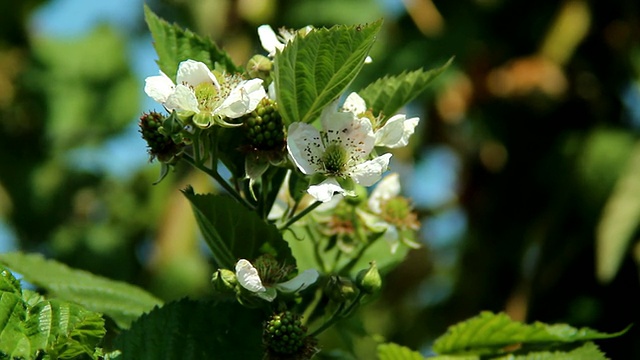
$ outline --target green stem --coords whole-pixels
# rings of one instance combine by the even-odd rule
[[[316,309],[322,298],[323,290],[320,288],[318,288],[315,293],[314,298],[312,301],[307,307],[302,315],[302,325],[306,326],[306,324],[310,321],[311,317]]]
[[[362,256],[367,249],[375,242],[373,241],[369,241],[359,250],[358,254],[349,261],[338,273],[338,274],[343,275],[347,274],[356,264]]]
[[[243,205],[249,209],[254,211],[254,207],[250,204],[232,187],[227,183],[217,171],[209,168],[198,162],[188,154],[186,154],[181,158],[196,168],[202,171],[216,180],[229,194]]]
[[[314,337],[318,335],[342,319],[348,316],[359,304],[364,295],[362,292],[359,292],[353,302],[345,310],[344,307],[345,303],[341,303],[338,309],[333,313],[331,318],[317,329],[312,332],[309,336]]]
[[[319,201],[315,201],[314,203],[304,209],[287,220],[283,225],[279,227],[279,230],[283,230],[287,228],[300,219],[312,211],[320,205],[323,203]]]

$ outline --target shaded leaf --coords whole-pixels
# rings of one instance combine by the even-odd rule
[[[434,344],[433,351],[439,354],[498,354],[505,347],[517,344],[527,345],[531,344],[551,346],[560,343],[567,343],[617,337],[628,331],[626,329],[616,333],[603,333],[587,328],[575,328],[565,324],[558,324],[550,325],[539,322],[530,325],[511,320],[505,313],[496,314],[489,312],[482,312],[480,315],[458,324],[449,327],[447,333],[437,339]]]
[[[404,72],[399,75],[393,76],[386,76],[377,80],[357,93],[365,100],[368,108],[372,110],[374,114],[383,113],[385,120],[392,116],[402,107],[422,93],[434,79],[448,68],[454,59],[452,58],[441,67],[426,71],[422,69],[409,72]]]
[[[199,36],[187,29],[183,29],[176,25],[173,25],[160,18],[146,5],[144,7],[145,18],[154,40],[154,46],[159,58],[157,62],[160,70],[175,81],[175,76],[180,62],[189,59],[199,61],[204,63],[211,69],[215,69],[217,63],[228,72],[233,73],[242,72],[243,70],[237,67],[226,52],[218,48],[216,44],[208,38],[204,38]]]
[[[218,359],[261,359],[263,354],[262,343],[262,317],[259,311],[247,309],[236,303],[223,303],[201,302],[185,299],[178,302],[170,303],[143,316],[133,324],[130,329],[120,334],[115,341],[115,347],[123,353],[118,359],[150,360],[155,359],[161,360]]]
[[[582,360],[586,359],[591,360],[607,360],[607,358],[593,342],[587,342],[581,346],[568,352],[560,351],[556,351],[552,352],[548,351],[541,351],[531,352],[521,355],[508,355],[494,359],[497,360]],[[444,359],[435,358],[438,360],[442,360]]]
[[[251,261],[264,253],[269,253],[282,263],[296,264],[287,243],[274,225],[266,223],[254,212],[249,210],[233,199],[224,195],[206,194],[195,194],[193,188],[187,187],[183,192],[192,205],[195,216],[206,243],[210,248],[217,266],[221,268],[233,269],[238,259],[243,258]]]
[[[413,351],[409,348],[392,343],[387,343],[378,345],[377,350],[378,360],[424,360],[424,357],[420,353]]]
[[[339,97],[360,71],[383,21],[379,20],[371,24],[354,26],[335,26],[329,29],[317,29],[304,36],[296,36],[294,40],[288,43],[282,52],[276,55],[274,61],[274,78],[279,109],[286,126],[297,121],[309,123],[315,120],[326,106]]]
[[[143,313],[149,311],[155,306],[161,304],[161,301],[145,291],[139,288],[129,284],[112,280],[95,275],[85,271],[70,268],[65,265],[52,260],[48,260],[39,254],[5,253],[0,255],[0,262],[14,271],[23,275],[27,281],[46,290],[52,295],[62,300],[74,302],[90,310],[105,314],[112,318],[120,327],[125,328]]]

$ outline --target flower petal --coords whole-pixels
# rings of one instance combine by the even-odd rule
[[[347,97],[342,107],[342,111],[353,112],[356,116],[366,112],[367,108],[364,99],[359,96],[356,92],[351,92]]]
[[[357,118],[352,112],[334,112],[332,113],[324,113],[322,120],[322,124],[326,137],[326,141],[325,145],[334,144],[338,144],[344,147],[347,151],[351,160],[359,160],[368,156],[372,151],[374,146],[375,138],[369,118]]]
[[[198,107],[198,101],[192,89],[184,85],[180,84],[175,87],[175,91],[169,96],[164,104],[168,111],[176,110],[177,111],[183,111],[195,113],[199,113],[200,111]]]
[[[237,118],[255,110],[261,100],[267,96],[262,84],[263,80],[257,78],[240,82],[230,93],[229,95],[216,110],[212,111],[216,114],[222,115],[231,118]]]
[[[325,148],[321,140],[319,131],[314,127],[308,124],[299,122],[295,122],[290,125],[288,129],[287,146],[290,157],[296,165],[304,174],[308,175],[316,173],[320,170],[319,163],[322,158]]]
[[[391,173],[383,178],[377,185],[371,194],[368,200],[368,205],[370,209],[373,213],[380,214],[381,212],[381,204],[396,196],[400,195],[401,188],[399,179],[399,175],[396,173]]]
[[[283,51],[284,44],[279,41],[276,35],[271,26],[267,25],[262,25],[258,27],[258,33],[261,44],[264,49],[269,52],[268,56],[272,57],[275,56],[277,50]]]
[[[175,85],[171,79],[164,73],[160,70],[160,75],[156,76],[147,77],[145,80],[145,86],[144,90],[147,95],[156,101],[160,103],[164,104],[169,96],[174,92]]]
[[[257,292],[256,295],[265,300],[271,302],[277,297],[277,293],[276,289],[272,288],[265,288],[267,289],[263,292]]]
[[[355,182],[364,186],[370,186],[374,184],[380,179],[383,172],[387,170],[391,154],[387,153],[370,160],[357,165],[349,169],[349,175]]]
[[[348,192],[342,188],[335,178],[331,177],[325,180],[319,184],[315,185],[311,185],[307,190],[308,193],[318,201],[322,202],[326,202],[330,201],[333,197],[335,193],[344,195]]]
[[[392,226],[388,226],[384,234],[383,233],[383,237],[387,242],[390,246],[390,250],[393,255],[397,250],[399,246],[400,242],[399,238],[400,238],[399,234],[396,227],[391,225]]]
[[[244,259],[240,259],[236,264],[235,269],[238,282],[241,286],[250,291],[255,293],[264,292],[267,290],[263,285],[259,276],[257,270],[248,260]]]
[[[178,69],[176,80],[177,84],[196,86],[202,83],[207,82],[213,83],[216,88],[220,88],[218,81],[209,69],[206,64],[189,59],[180,63]]]
[[[414,133],[415,129],[419,122],[419,118],[417,117],[406,119],[406,115],[402,114],[398,114],[390,118],[383,127],[378,130],[375,134],[375,146],[382,146],[392,148],[396,148],[405,146],[408,144],[410,136]]]
[[[317,270],[313,269],[309,269],[299,274],[294,278],[288,281],[274,285],[279,291],[287,293],[292,293],[300,291],[305,289],[309,286],[317,281],[319,274]]]

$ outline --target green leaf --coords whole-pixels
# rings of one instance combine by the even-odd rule
[[[205,241],[212,251],[215,265],[221,268],[233,269],[238,259],[242,258],[252,261],[260,255],[265,253],[269,253],[282,263],[296,264],[287,243],[274,225],[264,222],[256,213],[249,210],[230,197],[224,195],[206,194],[195,194],[193,188],[188,187],[183,192],[192,205],[195,216]]]
[[[180,62],[190,59],[205,63],[211,69],[216,69],[216,63],[228,72],[233,73],[242,72],[243,70],[235,65],[227,53],[219,48],[208,38],[203,38],[195,34],[188,29],[184,30],[175,24],[172,25],[160,18],[146,5],[144,7],[145,18],[154,40],[154,46],[159,58],[157,62],[160,70],[175,81],[175,76]]]
[[[616,182],[615,186],[605,205],[602,215],[597,228],[596,253],[596,259],[597,277],[601,282],[610,282],[616,274],[628,249],[640,221],[640,143],[636,143],[631,152],[630,157],[623,172]]]
[[[392,116],[402,107],[415,98],[427,88],[431,81],[447,69],[454,59],[452,58],[441,67],[426,71],[422,69],[409,72],[404,72],[396,76],[386,76],[377,80],[369,85],[358,93],[365,101],[368,108],[372,110],[374,114],[382,113],[385,119],[387,119]]]
[[[413,351],[409,348],[392,343],[387,343],[378,345],[377,349],[377,353],[379,360],[424,360],[424,357],[420,353]]]
[[[70,268],[65,265],[52,260],[47,260],[39,254],[25,254],[16,252],[0,254],[0,263],[18,273],[22,274],[27,281],[46,290],[52,295],[62,300],[74,302],[90,310],[105,314],[112,318],[120,328],[125,328],[143,313],[149,311],[155,306],[161,304],[160,300],[143,290],[127,283],[115,281],[80,270]]]
[[[539,322],[530,325],[511,320],[505,313],[496,314],[489,312],[482,312],[480,315],[458,324],[449,327],[447,333],[437,339],[434,344],[433,349],[437,354],[445,354],[456,355],[473,354],[484,355],[501,353],[503,348],[513,345],[520,344],[524,346],[533,344],[550,346],[560,343],[568,343],[610,338],[620,336],[628,330],[626,329],[616,333],[603,333],[587,328],[578,329],[565,324],[558,324],[550,325]]]
[[[607,360],[607,358],[593,342],[588,342],[568,352],[560,351],[556,351],[552,352],[548,351],[542,351],[530,352],[526,354],[514,356],[512,355],[507,355],[494,359],[497,360],[582,360],[586,359],[591,360]],[[433,360],[444,360],[442,359],[436,358]]]
[[[32,352],[31,343],[24,330],[23,323],[26,318],[27,310],[25,305],[20,296],[15,293],[0,291],[0,359],[2,354],[9,355],[9,358],[29,358]]]
[[[299,35],[289,42],[282,52],[276,55],[274,61],[274,79],[279,106],[279,110],[286,125],[299,121],[309,123],[315,120],[326,106],[339,97],[359,72],[382,24],[382,19],[371,24],[355,26],[335,26],[329,29],[316,29],[305,36]]]
[[[43,349],[52,358],[69,359],[85,354],[92,355],[97,345],[106,333],[104,326],[104,320],[100,314],[85,309],[75,304],[57,300],[41,301],[29,311],[29,318],[26,323],[25,329],[30,338],[34,349]]]
[[[132,325],[130,329],[119,335],[115,341],[115,347],[123,353],[118,359],[150,360],[155,359],[161,360],[220,359],[261,359],[263,354],[262,341],[262,321],[264,320],[259,311],[247,309],[236,303],[225,303],[199,302],[185,299],[178,302],[168,304],[144,315]]]

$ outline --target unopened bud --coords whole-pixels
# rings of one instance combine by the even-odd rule
[[[362,270],[358,273],[356,281],[358,288],[364,293],[372,295],[378,293],[380,290],[382,285],[382,281],[376,265],[375,261],[370,261],[370,268]]]
[[[227,269],[219,269],[213,273],[212,279],[212,283],[214,290],[217,294],[226,295],[234,295],[236,292],[238,284],[236,276],[234,272]]]
[[[367,200],[368,194],[366,188],[363,186],[356,184],[353,190],[355,194],[355,196],[349,196],[345,197],[345,201],[350,204],[356,206],[363,202]]]
[[[356,295],[356,288],[353,282],[347,278],[336,276],[331,276],[325,286],[325,292],[329,298],[333,301],[337,303],[342,303],[349,300],[354,299]]]
[[[272,67],[272,61],[268,58],[262,55],[254,55],[248,62],[246,67],[248,73],[251,78],[259,78],[265,80],[269,78]]]

